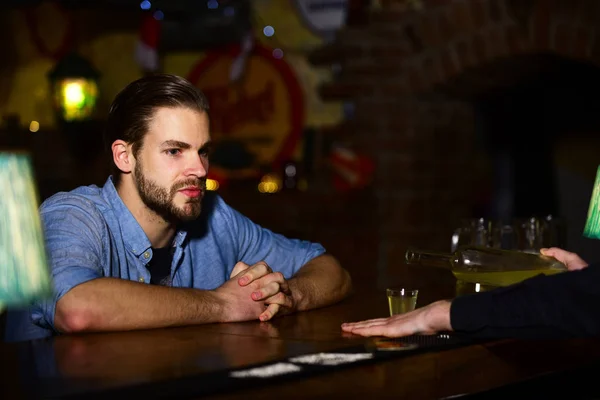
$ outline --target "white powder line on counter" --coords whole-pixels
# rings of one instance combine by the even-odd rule
[[[229,377],[238,378],[247,378],[252,377],[265,378],[298,372],[302,371],[302,367],[293,363],[302,364],[333,366],[341,364],[351,363],[363,360],[372,359],[373,353],[358,353],[354,354],[344,353],[318,353],[289,358],[290,363],[284,362],[276,363],[270,365],[243,370],[231,372]]]
[[[354,354],[344,353],[318,353],[315,354],[300,356],[288,359],[290,362],[303,364],[322,365],[336,365],[354,362],[373,358],[373,353],[358,353]]]
[[[277,363],[271,365],[244,370],[231,372],[229,376],[236,378],[247,378],[251,377],[266,378],[286,374],[302,371],[302,367],[289,363]]]

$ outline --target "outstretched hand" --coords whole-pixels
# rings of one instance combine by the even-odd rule
[[[442,300],[404,314],[395,315],[391,317],[385,318],[374,319],[351,323],[345,323],[341,326],[343,331],[363,336],[375,336],[398,337],[409,336],[415,334],[434,334],[441,331],[451,331],[452,329],[450,322],[450,301]]]
[[[556,247],[552,247],[550,248],[544,248],[540,249],[540,253],[546,256],[550,256],[555,258],[566,266],[569,271],[579,270],[587,267],[588,263],[582,259],[575,253],[569,252],[560,248]]]

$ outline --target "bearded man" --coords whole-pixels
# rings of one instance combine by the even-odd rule
[[[105,141],[113,164],[113,172],[103,187],[87,186],[56,194],[45,201],[40,208],[55,291],[52,298],[8,315],[6,340],[10,341],[29,340],[56,334],[92,331],[118,331],[209,323],[255,320],[266,321],[276,316],[328,305],[343,299],[351,289],[350,276],[320,244],[283,237],[259,226],[227,205],[220,196],[205,191],[211,143],[207,99],[197,88],[181,77],[170,75],[152,75],[132,82],[116,96],[108,115]]]

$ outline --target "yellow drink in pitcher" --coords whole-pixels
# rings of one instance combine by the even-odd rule
[[[503,287],[511,285],[541,274],[550,275],[562,272],[561,270],[553,269],[539,269],[535,270],[507,271],[496,271],[484,272],[480,271],[474,272],[452,271],[457,279],[465,282],[476,283],[487,286]]]
[[[535,253],[529,253],[513,250],[506,250],[474,246],[463,246],[451,254],[445,253],[429,252],[411,249],[407,250],[405,257],[408,264],[428,265],[450,269],[453,274],[457,279],[457,292],[461,294],[470,292],[469,285],[476,291],[488,290],[497,287],[502,287],[511,285],[533,277],[540,274],[549,275],[567,271],[566,265],[554,258]]]

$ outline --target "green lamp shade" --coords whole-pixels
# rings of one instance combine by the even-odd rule
[[[0,308],[8,306],[26,306],[32,302],[51,296],[52,288],[40,218],[38,210],[38,197],[32,170],[30,157],[24,153],[14,153],[0,152],[0,186],[2,193],[0,200]]]
[[[600,239],[600,166],[598,167],[592,194],[589,205],[587,217],[583,235],[586,237],[594,239]]]

